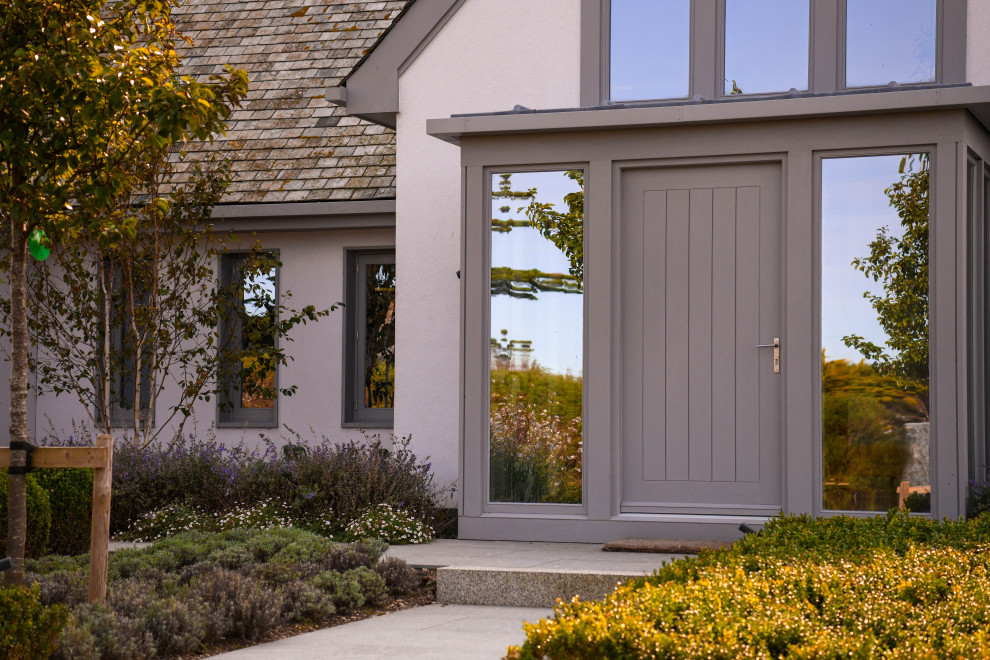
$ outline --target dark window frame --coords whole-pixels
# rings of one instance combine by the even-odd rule
[[[362,293],[366,291],[367,277],[365,266],[373,264],[395,264],[395,249],[391,247],[346,250],[345,258],[345,325],[343,341],[344,358],[342,412],[341,427],[394,428],[394,408],[367,408],[359,394],[364,391],[363,375],[365,370],[365,363],[367,299]]]
[[[133,409],[124,407],[122,402],[123,392],[125,386],[123,376],[111,363],[111,372],[110,376],[112,399],[109,411],[109,423],[111,427],[116,428],[133,429]],[[151,428],[155,427],[156,408],[150,387],[150,362],[146,362],[142,368],[142,410],[141,414],[142,421],[147,414],[147,410],[151,408],[150,423]],[[118,354],[123,350],[124,338],[127,329],[121,324],[115,324],[110,331],[110,344],[109,349],[112,354]],[[102,388],[98,388],[96,395],[97,406],[96,418],[102,419],[104,405]],[[119,291],[121,274],[119,271],[115,273],[113,285],[115,292]],[[132,391],[134,387],[132,378],[129,385]],[[103,370],[101,365],[98,370],[101,375]],[[132,363],[129,368],[134,368]]]
[[[613,103],[617,105],[661,102],[681,104],[699,100],[720,100],[728,98],[724,93],[724,32],[725,0],[691,0],[691,30],[689,95],[687,99],[646,99]],[[845,28],[846,0],[808,0],[810,4],[809,72],[807,93],[824,94],[887,89],[887,85],[850,88],[845,87]],[[609,76],[610,26],[611,0],[582,0],[581,17],[580,99],[582,107],[594,107],[610,104]],[[911,89],[966,82],[967,0],[937,0],[936,53],[935,82],[905,83],[899,87]],[[786,92],[764,94],[746,94],[732,98],[747,99],[786,96]]]
[[[280,425],[278,421],[279,393],[279,368],[276,362],[274,381],[275,396],[273,408],[243,408],[239,394],[240,389],[234,390],[232,382],[233,374],[219,376],[227,381],[226,391],[217,396],[217,428],[276,428]],[[230,290],[232,286],[240,281],[240,277],[235,277],[235,270],[242,266],[251,253],[243,251],[231,251],[220,256],[220,285],[225,290]],[[240,321],[223,320],[220,325],[220,337],[221,347],[229,343],[240,339],[241,325]],[[274,295],[276,302],[280,295],[280,268],[276,267],[274,271]],[[264,250],[265,253],[278,257],[278,250]]]

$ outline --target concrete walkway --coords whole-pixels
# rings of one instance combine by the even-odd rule
[[[302,660],[329,658],[463,659],[496,660],[503,657],[508,646],[521,644],[525,638],[522,628],[523,621],[533,622],[553,614],[547,607],[498,607],[469,604],[442,604],[444,590],[472,596],[476,593],[494,594],[497,598],[490,602],[510,603],[515,597],[527,602],[524,592],[532,587],[560,579],[565,582],[548,585],[557,589],[572,587],[576,577],[598,576],[605,583],[605,593],[615,587],[616,579],[648,574],[662,564],[682,556],[656,553],[602,552],[600,544],[506,542],[502,541],[438,540],[428,544],[390,547],[386,555],[402,558],[412,566],[438,569],[438,603],[393,613],[214,656],[228,660],[259,660],[263,659]],[[544,602],[552,593],[546,590],[537,601]],[[589,598],[586,583],[579,593]]]
[[[553,614],[549,609],[513,608],[434,604],[406,610],[230,652],[213,657],[226,660],[267,660],[273,658],[284,660],[312,660],[330,658],[437,660],[496,660],[504,657],[507,646],[521,644],[525,638],[522,628],[523,621],[533,622]]]

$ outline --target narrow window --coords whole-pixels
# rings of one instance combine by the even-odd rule
[[[268,427],[277,425],[277,364],[274,326],[277,321],[278,305],[278,273],[273,252],[260,255],[236,254],[224,255],[221,262],[222,285],[230,294],[230,303],[223,330],[223,347],[230,352],[231,360],[224,370],[225,392],[221,399],[219,421],[223,424]]]
[[[689,97],[691,5],[690,0],[611,0],[610,46],[610,100],[617,101],[684,98]]]
[[[883,86],[893,82],[901,84],[934,82],[936,77],[936,50],[937,0],[846,0],[846,58],[845,81],[847,87]]]
[[[142,268],[130,268],[126,276],[131,278],[133,286],[125,286],[121,264],[108,260],[103,263],[104,274],[112,283],[111,299],[108,311],[110,323],[108,366],[110,372],[109,385],[109,406],[104,408],[105,395],[102,384],[98,387],[98,417],[108,413],[111,428],[135,428],[135,406],[139,407],[137,425],[154,424],[152,397],[152,361],[151,330],[147,325],[147,316],[144,311],[150,303],[149,284],[141,280]]]
[[[583,334],[583,233],[584,172],[574,171],[500,173],[492,176],[491,219],[491,244],[489,444],[491,502],[581,503],[582,494]]]
[[[785,92],[791,89],[804,90],[808,88],[809,57],[810,3],[793,0],[725,0],[724,51],[724,95]]]
[[[346,356],[345,422],[380,427],[392,427],[395,396],[395,334],[396,272],[394,251],[350,253],[348,260],[348,282],[347,305],[348,331]]]
[[[823,508],[830,510],[885,511],[906,501],[910,509],[920,512],[930,505],[931,481],[930,469],[928,248],[929,234],[929,154],[898,155],[824,159],[822,163],[822,286],[821,295]]]

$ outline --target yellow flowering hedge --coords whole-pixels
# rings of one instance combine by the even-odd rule
[[[990,515],[970,522],[938,522],[893,512],[884,519],[784,517],[772,520],[760,536],[749,536],[730,547],[662,567],[650,577],[626,583],[601,602],[558,602],[553,619],[526,625],[527,641],[522,647],[509,648],[510,660],[631,658],[990,658]]]

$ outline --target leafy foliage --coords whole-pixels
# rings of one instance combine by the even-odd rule
[[[250,523],[262,527],[297,524],[327,536],[347,537],[346,525],[380,503],[400,506],[412,519],[429,521],[435,508],[444,504],[449,489],[435,485],[430,470],[431,464],[418,459],[409,449],[409,438],[394,438],[386,445],[379,436],[371,436],[367,443],[334,443],[324,438],[310,443],[297,436],[296,443],[280,447],[267,438],[262,449],[249,449],[243,445],[228,448],[212,437],[201,439],[190,436],[184,444],[153,442],[147,446],[127,440],[115,444],[113,496],[111,500],[113,530],[119,534],[143,519],[141,526],[130,530],[137,538],[150,532],[153,539],[174,529],[193,528],[216,530]]]
[[[491,396],[490,431],[491,473],[490,496],[493,501],[532,502],[580,502],[582,481],[582,419],[580,415],[571,416],[558,404],[556,393],[552,390],[547,391],[544,398],[529,388],[518,392],[510,386],[504,394],[495,387],[497,382],[510,383],[508,379],[500,381],[494,377]],[[567,381],[566,377],[557,377],[553,379]]]
[[[90,546],[92,505],[93,471],[89,469],[75,468],[37,470],[31,474],[40,486],[48,495],[52,518],[57,523],[52,525],[48,543],[48,552],[55,554],[73,555],[87,552]]]
[[[48,492],[40,486],[33,474],[29,474],[26,481],[27,529],[25,555],[29,557],[39,557],[47,552],[52,520],[52,512]],[[0,553],[5,553],[7,544],[2,541],[6,538],[8,520],[7,498],[8,484],[8,476],[6,472],[0,471]]]
[[[509,659],[553,658],[786,657],[985,657],[989,637],[984,623],[990,615],[990,545],[990,520],[940,522],[892,511],[887,517],[816,519],[788,516],[771,520],[760,535],[749,535],[729,548],[706,552],[696,558],[676,561],[657,570],[653,576],[628,582],[601,602],[558,602],[554,618],[526,625],[527,642],[509,650]]]
[[[47,606],[40,602],[40,589],[36,585],[30,588],[18,587],[0,588],[0,656],[12,660],[33,660],[39,658],[46,658],[52,651],[66,621],[67,613],[65,606],[58,604]]]
[[[584,170],[571,170],[564,174],[578,184],[579,190],[566,194],[563,199],[568,209],[564,212],[554,210],[554,205],[536,201],[536,189],[529,190],[531,201],[526,210],[527,217],[544,238],[549,239],[570,261],[570,273],[576,281],[578,288],[582,287],[584,268],[583,254],[584,242]]]
[[[81,235],[98,236],[103,246],[121,245],[138,234],[137,214],[111,212],[131,200],[144,179],[144,168],[159,161],[171,146],[188,139],[208,139],[225,128],[225,119],[247,91],[247,74],[228,68],[227,76],[205,82],[177,76],[176,33],[169,0],[24,0],[0,2],[0,226],[9,227],[11,372],[11,442],[27,442],[28,335],[25,249],[29,236],[39,229],[47,236],[42,247],[68,242]],[[24,478],[13,477],[9,494],[8,548],[14,564],[6,579],[22,583],[26,519]],[[11,465],[22,466],[26,455],[19,449],[12,452]]]
[[[129,549],[117,551],[110,557],[108,606],[83,604],[73,593],[84,589],[85,559],[53,558],[28,562],[29,576],[43,586],[35,589],[34,600],[41,606],[49,606],[67,597],[72,610],[53,657],[57,659],[86,658],[148,658],[201,652],[204,645],[227,640],[254,640],[282,622],[322,623],[332,615],[385,603],[389,595],[387,576],[392,576],[397,588],[412,588],[408,565],[396,559],[378,562],[386,546],[376,542],[339,544],[299,529],[257,530],[235,529],[218,534],[195,532],[179,533],[144,550]],[[64,605],[53,608],[65,619]]]
[[[876,310],[879,322],[888,337],[885,348],[854,334],[843,338],[846,345],[859,351],[881,374],[894,376],[902,388],[915,392],[927,405],[929,369],[928,335],[929,285],[928,260],[929,236],[929,157],[927,153],[903,158],[900,167],[901,178],[884,191],[901,219],[902,236],[892,236],[888,227],[881,228],[870,246],[870,255],[853,260],[853,266],[875,282],[883,283],[883,295],[863,293]]]

